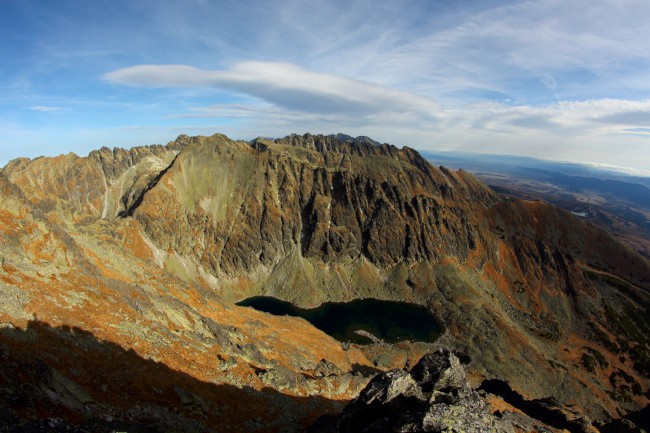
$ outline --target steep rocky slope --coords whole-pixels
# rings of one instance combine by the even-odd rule
[[[244,381],[255,390],[265,385],[289,395],[315,395],[334,386],[338,391],[323,396],[336,401],[353,396],[367,380],[353,370],[374,362],[380,369],[415,360],[426,347],[404,343],[399,349],[377,347],[348,349],[297,319],[280,319],[226,304],[252,295],[269,294],[302,306],[367,297],[415,302],[431,308],[448,329],[437,344],[452,346],[470,358],[470,381],[501,380],[526,399],[556,398],[558,403],[594,417],[619,416],[647,405],[650,264],[600,230],[544,203],[505,200],[467,173],[432,167],[415,151],[375,142],[365,137],[303,135],[273,140],[233,141],[224,136],[181,138],[165,146],[151,146],[127,151],[102,149],[83,159],[74,155],[13,161],[2,170],[3,200],[14,203],[3,220],[4,253],[3,295],[7,300],[3,320],[20,330],[73,326],[124,349],[135,348],[172,368],[204,381],[214,371],[203,348],[205,338],[223,338],[211,351],[211,359],[241,359],[236,371],[215,373],[225,382]],[[312,371],[322,357],[335,365],[337,373],[320,377]],[[152,344],[160,337],[189,348],[168,353]],[[205,323],[207,318],[238,331],[214,334]],[[119,324],[105,313],[120,308],[126,311]],[[182,322],[188,332],[172,331]],[[322,385],[327,380],[350,384]],[[284,382],[299,383],[285,390]],[[77,297],[74,307],[65,299]]]
[[[128,427],[128,432],[146,426],[154,431],[276,431],[290,425],[306,425],[325,411],[337,409],[366,383],[370,361],[356,348],[343,349],[339,343],[297,318],[280,318],[226,304],[213,290],[178,280],[153,264],[130,253],[147,249],[133,220],[113,225],[100,222],[70,229],[51,222],[45,213],[31,206],[16,187],[0,174],[0,242],[2,246],[0,278],[0,424],[5,431],[52,431],[47,423],[63,423],[62,432],[68,423],[81,424],[88,431],[108,431]],[[43,425],[37,419],[50,419]]]

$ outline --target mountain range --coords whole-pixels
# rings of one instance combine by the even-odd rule
[[[380,371],[411,369],[427,352],[450,347],[466,364],[468,384],[487,395],[493,412],[520,412],[535,417],[528,403],[546,401],[558,416],[542,420],[550,432],[576,420],[593,429],[645,409],[650,399],[650,301],[650,263],[640,253],[597,226],[551,204],[499,194],[469,172],[434,166],[415,150],[344,135],[291,135],[283,138],[236,141],[219,134],[208,137],[180,136],[173,142],[124,150],[103,148],[82,157],[73,154],[11,161],[0,172],[0,388],[3,401],[0,424],[17,431],[67,431],[117,431],[302,431],[324,415],[339,413]],[[257,295],[273,296],[303,308],[367,298],[406,302],[426,307],[445,328],[436,342],[409,341],[360,345],[338,341],[300,318],[271,315],[233,303]]]

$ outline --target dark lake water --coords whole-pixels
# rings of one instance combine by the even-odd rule
[[[308,309],[299,308],[290,303],[269,296],[258,296],[242,300],[236,305],[252,307],[257,310],[280,316],[285,315],[302,317],[319,329],[340,341],[361,344],[369,344],[371,340],[354,332],[358,330],[364,330],[389,343],[394,343],[405,340],[431,342],[438,338],[441,333],[441,327],[437,320],[422,306],[408,303],[370,299],[363,299],[342,303],[325,303],[316,308]]]

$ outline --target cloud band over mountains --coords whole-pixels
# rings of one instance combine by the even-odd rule
[[[579,101],[561,101],[541,106],[513,105],[502,103],[488,103],[463,110],[446,110],[430,98],[343,76],[312,71],[290,63],[246,61],[224,70],[206,70],[184,65],[139,65],[116,70],[103,75],[104,80],[115,84],[151,88],[210,88],[255,98],[254,103],[214,105],[203,107],[193,107],[190,112],[178,113],[170,117],[262,118],[264,122],[286,120],[301,115],[303,120],[313,122],[337,122],[344,125],[351,121],[355,126],[372,125],[391,125],[403,132],[415,126],[422,132],[423,124],[429,133],[442,129],[447,133],[459,136],[470,131],[482,131],[484,137],[515,134],[519,137],[530,137],[543,132],[544,137],[583,136],[595,136],[613,134],[639,134],[639,129],[650,122],[650,101],[633,101],[618,99],[603,99]]]
[[[254,97],[288,110],[299,112],[329,114],[343,114],[361,116],[370,116],[391,112],[417,116],[427,119],[435,119],[441,112],[441,107],[431,99],[363,81],[332,74],[313,72],[292,64],[277,62],[257,62],[249,61],[238,63],[230,70],[206,70],[184,65],[140,65],[117,70],[104,75],[104,79],[114,83],[133,86],[158,87],[207,87],[228,90]]]

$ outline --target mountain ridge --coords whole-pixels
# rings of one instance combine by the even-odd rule
[[[648,403],[648,321],[650,264],[601,230],[544,203],[510,200],[495,193],[469,173],[433,167],[415,150],[379,143],[366,137],[295,135],[273,140],[234,141],[219,133],[210,137],[181,137],[168,144],[124,150],[103,148],[84,158],[75,155],[13,161],[0,171],[5,200],[16,200],[25,206],[4,218],[8,252],[5,273],[24,272],[40,263],[36,254],[19,260],[22,245],[52,243],[49,260],[52,275],[29,271],[30,277],[43,282],[41,290],[54,290],[45,278],[71,279],[70,275],[100,275],[113,281],[101,290],[110,295],[119,281],[149,280],[146,290],[132,289],[149,306],[157,279],[170,287],[169,306],[181,300],[198,322],[207,313],[194,294],[228,312],[229,302],[255,295],[272,295],[303,307],[367,297],[418,303],[432,310],[448,330],[434,346],[447,345],[469,355],[475,379],[501,379],[529,398],[555,397],[561,404],[571,404],[593,417],[613,416],[635,410]],[[396,347],[355,349],[352,356],[341,346],[333,350],[341,360],[350,355],[363,364],[391,367],[432,348],[411,343]],[[268,345],[262,345],[253,325],[246,325],[249,349],[233,349],[233,356],[248,360],[253,383],[265,356],[275,356]],[[43,235],[35,241],[14,236],[15,215],[37,215]],[[89,265],[79,266],[62,256],[63,246],[44,234],[58,231]],[[294,355],[272,367],[289,377],[299,370],[301,341],[291,345]],[[147,317],[160,333],[165,322],[143,306],[130,314]],[[10,283],[3,283],[7,293],[20,294],[20,280],[6,276]],[[365,381],[347,376],[353,386],[336,397],[352,396]],[[80,317],[57,308],[57,318],[79,325]],[[2,317],[10,323],[27,319],[16,308]],[[337,380],[350,371],[352,361],[339,361],[339,373],[332,377]],[[231,314],[224,312],[220,323],[242,323]],[[262,319],[269,329],[279,325],[276,319]],[[318,345],[319,333],[310,333],[311,344]],[[110,328],[94,323],[104,334],[110,336]],[[138,333],[135,341],[147,342],[150,337]],[[266,317],[260,313],[247,313],[245,317]],[[273,388],[282,388],[281,381],[273,380]],[[192,364],[193,349],[185,360]],[[17,304],[29,310],[29,301]],[[163,310],[175,317],[172,307]]]

